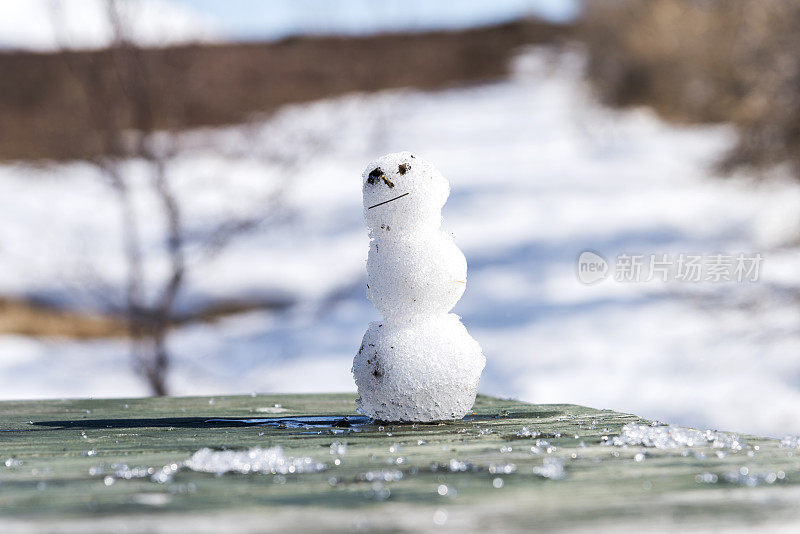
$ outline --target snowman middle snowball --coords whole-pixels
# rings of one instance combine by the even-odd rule
[[[460,419],[470,411],[474,403],[478,384],[485,362],[480,346],[468,333],[457,315],[448,313],[465,291],[467,268],[466,259],[451,237],[441,230],[441,211],[449,194],[449,183],[434,166],[406,151],[386,155],[368,165],[363,174],[364,217],[370,233],[370,248],[367,263],[367,295],[385,319],[370,324],[354,361],[352,370],[359,393],[358,406],[368,416],[381,421],[416,421],[421,422]]]

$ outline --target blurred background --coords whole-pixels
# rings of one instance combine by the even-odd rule
[[[362,220],[360,172],[369,161],[386,152],[409,150],[435,163],[452,183],[443,221],[469,260],[469,283],[457,312],[488,356],[480,391],[540,403],[573,403],[628,412],[673,423],[778,436],[800,433],[800,63],[800,2],[785,0],[605,0],[396,1],[324,0],[32,0],[0,3],[0,399],[64,397],[355,391],[349,368],[364,331],[377,313],[364,295],[367,236]],[[576,277],[577,257],[588,249],[615,263],[618,255],[761,254],[763,260],[757,281],[604,280],[587,286]]]

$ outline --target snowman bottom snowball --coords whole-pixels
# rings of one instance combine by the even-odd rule
[[[478,343],[470,336],[456,314],[441,314],[422,318],[413,324],[384,320],[371,323],[353,363],[353,373],[360,397],[358,401],[359,410],[379,421],[404,421],[427,422],[460,419],[470,412],[474,403],[480,376],[485,364],[485,358]]]

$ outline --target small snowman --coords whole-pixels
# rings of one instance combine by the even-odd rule
[[[466,259],[451,237],[441,230],[441,210],[449,195],[449,184],[442,174],[431,164],[406,151],[386,155],[368,165],[363,174],[364,217],[370,233],[370,248],[367,263],[367,296],[383,316],[383,320],[371,323],[365,334],[352,368],[359,394],[358,407],[367,415],[377,420],[425,422],[460,419],[472,409],[485,359],[478,343],[470,336],[457,315],[449,313],[465,291],[467,268]]]

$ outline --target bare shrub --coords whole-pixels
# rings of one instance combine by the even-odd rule
[[[124,254],[126,271],[123,289],[103,280],[99,273],[92,283],[95,293],[103,295],[105,307],[124,318],[136,370],[147,382],[154,395],[168,394],[167,377],[171,359],[167,344],[170,328],[181,321],[176,311],[176,303],[191,268],[208,261],[236,237],[274,220],[280,191],[273,191],[263,199],[263,210],[243,215],[234,213],[218,220],[204,221],[203,229],[191,228],[186,218],[187,198],[178,194],[172,167],[181,150],[180,131],[161,127],[162,117],[176,114],[184,105],[175,89],[186,81],[172,75],[168,64],[155,64],[153,59],[145,60],[145,51],[126,37],[126,24],[116,2],[108,1],[108,16],[116,38],[101,62],[98,55],[83,54],[64,48],[60,53],[71,75],[70,81],[81,90],[84,128],[78,135],[93,145],[87,157],[114,193],[121,220],[120,244]],[[142,186],[125,167],[132,162],[142,163],[144,183],[152,200],[147,215],[136,209],[136,197]],[[144,242],[144,218],[152,216],[164,221],[160,235],[161,249],[155,250]],[[287,176],[297,166],[297,159],[265,150],[260,156],[265,164],[277,166]],[[147,259],[166,257],[165,267],[155,274],[146,272]],[[168,63],[170,55],[157,56]]]

